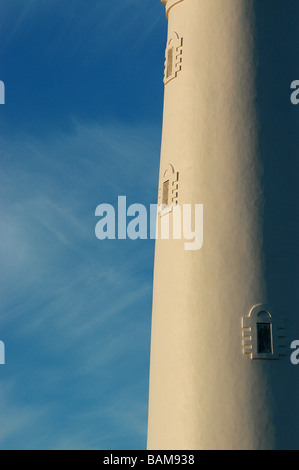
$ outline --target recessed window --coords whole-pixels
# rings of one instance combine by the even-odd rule
[[[169,78],[173,73],[173,51],[174,53],[173,47],[172,47],[168,49],[167,54],[167,63],[166,74],[166,78]]]
[[[268,353],[272,354],[272,332],[271,323],[257,323],[257,345],[258,353],[261,354]]]
[[[178,204],[178,185],[179,173],[175,171],[172,164],[168,164],[162,171],[159,178],[158,203],[159,209],[158,211],[161,217],[173,211],[173,207]]]
[[[164,205],[168,205],[169,191],[169,180],[165,181],[164,180],[163,187],[162,204]]]
[[[286,341],[286,328],[284,318],[274,316],[267,304],[256,304],[251,309],[248,315],[244,317],[242,321],[243,351],[244,354],[249,354],[251,359],[260,360],[271,360],[276,359],[287,354]]]
[[[177,77],[178,72],[182,70],[183,39],[175,32],[171,33],[167,42],[165,53],[164,79],[163,80],[165,84]]]

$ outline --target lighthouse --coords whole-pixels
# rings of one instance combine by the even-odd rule
[[[290,101],[291,83],[299,77],[298,58],[298,1],[232,0],[161,0],[165,6],[168,29],[165,54],[163,127],[162,132],[158,200],[164,207],[158,214],[158,223],[168,220],[171,224],[179,207],[189,206],[192,214],[197,203],[203,206],[203,242],[199,249],[187,250],[184,237],[156,238],[154,268],[147,449],[213,450],[299,449],[299,369],[290,360],[292,340],[299,340],[298,284],[298,179],[297,167],[299,124],[298,119],[299,109]]]

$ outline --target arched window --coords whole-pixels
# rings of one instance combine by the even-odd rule
[[[271,314],[268,306],[264,304],[258,304],[251,309],[248,316],[242,318],[243,353],[250,355],[251,359],[278,359],[278,357],[286,354],[285,346],[285,326],[283,320],[274,319]]]
[[[165,84],[177,76],[177,73],[181,70],[182,58],[182,40],[176,32],[173,32],[168,39],[167,44],[165,55],[165,63],[164,82]]]
[[[174,205],[176,205],[178,201],[178,173],[174,169],[173,165],[168,164],[162,173],[160,179],[159,191],[158,200],[158,204],[162,210],[160,212],[161,216],[171,211]]]

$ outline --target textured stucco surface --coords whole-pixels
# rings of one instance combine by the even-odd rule
[[[270,223],[278,240],[275,246],[278,266],[282,269],[293,259],[288,247],[292,245],[296,232],[286,228],[280,230],[274,219],[275,186],[279,180],[279,171],[274,172],[273,186],[267,189],[268,179],[264,176],[269,167],[264,132],[270,131],[267,125],[268,115],[260,104],[263,99],[263,83],[260,77],[264,67],[258,64],[258,47],[263,38],[259,36],[259,26],[268,14],[252,0],[184,0],[171,7],[168,17],[168,35],[177,32],[183,39],[182,71],[165,86],[161,160],[161,173],[170,162],[179,173],[179,204],[204,204],[204,245],[199,251],[184,251],[184,240],[156,240],[153,300],[148,438],[148,449],[253,449],[298,448],[299,422],[298,406],[299,374],[287,357],[276,361],[253,361],[242,353],[241,319],[258,303],[270,303],[274,313],[285,316],[292,331],[299,331],[294,291],[283,292],[277,301],[280,288],[279,278],[284,272],[278,271],[271,255]],[[285,112],[285,108],[270,104],[271,119]],[[286,165],[283,153],[276,155],[276,165]],[[294,141],[296,133],[289,131],[289,139]],[[276,2],[281,10],[286,2]],[[264,39],[270,42],[271,38],[268,33]]]

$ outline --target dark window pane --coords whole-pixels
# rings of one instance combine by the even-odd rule
[[[170,77],[173,73],[173,48],[169,48],[167,54],[167,63],[166,78]]]
[[[257,336],[258,353],[272,353],[272,339],[271,324],[269,323],[257,323]]]
[[[163,183],[163,191],[162,200],[162,204],[168,205],[169,188],[169,180],[168,180]]]

